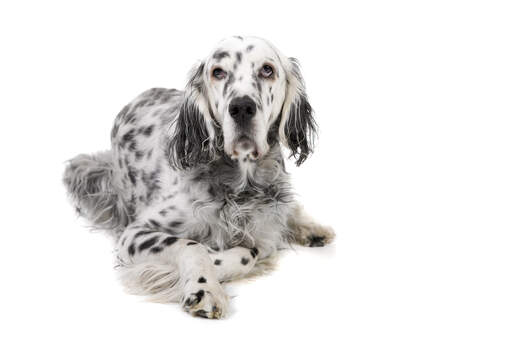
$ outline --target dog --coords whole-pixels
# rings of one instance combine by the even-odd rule
[[[163,302],[180,302],[184,310],[195,316],[210,318],[222,318],[228,310],[228,300],[221,283],[260,273],[268,269],[278,250],[288,247],[292,243],[315,247],[330,243],[335,235],[332,229],[318,224],[306,214],[294,196],[284,161],[282,146],[288,149],[299,167],[312,152],[317,129],[297,59],[286,57],[267,41],[260,38],[235,36],[221,41],[208,56],[191,70],[185,90],[155,88],[144,92],[123,108],[117,116],[111,134],[111,150],[91,155],[79,155],[69,161],[64,174],[64,183],[79,213],[98,228],[106,229],[115,237],[118,267],[121,280],[131,293],[147,295],[153,300]]]

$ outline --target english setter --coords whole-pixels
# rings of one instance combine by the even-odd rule
[[[123,108],[116,118],[111,134],[112,150],[91,155],[79,155],[69,161],[64,174],[64,182],[79,212],[96,226],[108,229],[116,238],[116,248],[121,280],[132,293],[149,295],[157,301],[180,302],[184,310],[195,316],[219,318],[226,314],[228,299],[220,283],[261,272],[279,249],[288,246],[290,242],[311,246],[323,246],[334,238],[333,230],[315,223],[295,200],[280,145],[287,147],[300,166],[311,152],[316,127],[297,60],[283,56],[270,42],[254,37],[231,37],[220,42],[210,55],[192,70],[185,90],[155,88],[144,92]]]

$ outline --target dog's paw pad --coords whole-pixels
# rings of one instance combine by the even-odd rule
[[[308,241],[308,246],[311,247],[321,247],[325,246],[326,237],[324,236],[315,235],[311,235],[307,237]]]
[[[300,244],[310,247],[322,247],[332,242],[335,238],[335,234],[332,228],[318,225],[316,226],[309,227],[309,233],[302,237],[302,243]]]

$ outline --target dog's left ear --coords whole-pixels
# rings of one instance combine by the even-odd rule
[[[313,111],[307,97],[305,86],[298,61],[293,58],[289,58],[285,61],[284,69],[285,67],[287,85],[286,96],[281,113],[281,120],[279,128],[279,134],[281,142],[290,149],[292,155],[296,160],[296,166],[301,165],[313,151],[313,146],[316,136],[317,126],[313,116]]]
[[[193,167],[201,163],[205,163],[209,161],[214,157],[215,151],[214,145],[215,133],[209,108],[204,79],[204,63],[200,63],[191,70],[187,84],[184,93],[184,98],[179,109],[178,115],[174,124],[174,131],[169,143],[169,156],[172,165],[179,169],[185,169]]]

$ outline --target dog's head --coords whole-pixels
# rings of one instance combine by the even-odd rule
[[[184,94],[185,98],[179,112],[171,142],[171,158],[175,166],[183,169],[211,160],[223,152],[233,159],[257,159],[263,157],[269,150],[269,144],[279,141],[290,149],[291,153],[296,159],[296,164],[300,165],[312,151],[312,144],[316,127],[297,60],[283,56],[273,45],[263,39],[252,37],[233,37],[221,41],[208,57],[193,68]]]

